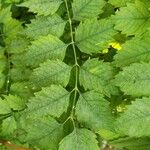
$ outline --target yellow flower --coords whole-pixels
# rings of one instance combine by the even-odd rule
[[[120,44],[121,43],[115,42],[111,42],[113,43],[109,43],[109,46],[111,46],[115,49],[117,50],[121,50],[122,48]]]
[[[121,106],[117,106],[116,110],[117,108],[117,112],[123,112],[124,111],[122,107]]]
[[[121,51],[122,47],[120,43],[118,42],[112,42],[108,44],[110,46],[119,51],[120,49]],[[109,48],[105,49],[101,52],[104,54],[108,53],[109,50],[107,49]]]
[[[122,105],[118,105],[116,108],[117,112],[121,113],[122,111],[123,113],[126,108],[124,104],[120,104]]]

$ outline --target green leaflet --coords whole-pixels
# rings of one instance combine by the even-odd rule
[[[98,146],[98,141],[97,143],[96,138],[95,134],[94,134],[90,131],[86,129],[75,129],[72,133],[64,138],[61,142],[59,148],[59,150],[71,150],[69,149],[74,150],[99,150],[100,148]]]
[[[8,8],[3,9],[5,8],[0,9],[0,23],[4,23],[5,24],[9,22],[7,21],[11,19],[11,16],[10,7],[6,7]]]
[[[114,20],[115,24],[115,29],[122,31],[123,34],[132,35],[141,35],[146,32],[147,29],[150,25],[150,20],[149,11],[146,4],[139,1],[134,2],[136,3],[127,3],[127,7],[122,7],[118,13],[112,18]]]
[[[111,125],[112,127],[108,129],[104,129],[103,127],[103,129],[99,129],[96,133],[97,133],[104,139],[108,141],[111,141],[115,139],[120,139],[121,136],[123,136],[118,133],[117,134],[114,128],[114,120],[113,121]],[[115,120],[115,118],[113,115],[114,118]]]
[[[117,88],[111,84],[110,80],[112,79],[115,73],[115,69],[108,63],[105,63],[96,59],[93,59],[86,61],[81,68],[79,76],[80,76],[80,84],[84,86],[85,89],[95,90],[99,92],[108,96],[110,96],[110,94],[116,94],[117,92]]]
[[[149,62],[150,58],[150,49],[149,45],[150,41],[150,38],[145,38],[147,39],[141,39],[143,40],[137,39],[131,40],[126,42],[123,46],[122,50],[118,52],[118,54],[114,57],[115,59],[114,64],[120,67],[121,67],[131,64],[131,63],[144,61],[145,62]]]
[[[150,134],[150,125],[149,127],[150,121],[149,109],[150,105],[150,98],[144,98],[140,99],[136,99],[136,101],[131,103],[133,104],[127,107],[129,108],[124,112],[118,120],[117,118],[116,127],[116,131],[124,134],[125,135],[129,135],[131,137],[136,137],[149,136]]]
[[[30,40],[24,37],[16,36],[18,37],[16,37],[12,40],[8,46],[8,51],[12,53],[18,54],[24,52],[26,50],[30,43]]]
[[[93,19],[91,20],[87,20],[83,23],[80,23],[80,24],[76,31],[76,44],[81,51],[85,53],[91,54],[94,53],[98,53],[102,51],[103,49],[108,47],[108,43],[114,41],[113,37],[116,33],[116,31],[114,30],[112,22],[109,21],[111,20],[99,20]]]
[[[115,6],[118,7],[126,6],[127,4],[127,3],[131,2],[129,3],[136,1],[134,0],[109,0],[109,4],[110,3]]]
[[[102,8],[104,7],[105,3],[105,1],[103,0],[74,0],[72,7],[73,5],[73,13],[74,17],[72,17],[76,20],[81,20],[90,19],[90,18],[98,16],[98,14],[102,13]]]
[[[52,84],[59,84],[63,86],[66,86],[68,84],[70,75],[71,67],[66,64],[63,62],[59,60],[56,60],[54,61],[49,60],[44,63],[40,65],[40,67],[35,69],[32,74],[30,80],[31,84],[35,86],[40,87],[48,86]]]
[[[6,23],[4,26],[4,34],[7,38],[6,37],[6,42],[8,42],[9,43],[17,34],[21,29],[22,31],[21,23],[19,21],[12,19],[8,20],[9,23]]]
[[[103,18],[101,19],[109,17],[113,14],[115,14],[114,6],[109,3],[106,3],[104,7],[103,8],[103,13],[99,15],[99,18]]]
[[[17,96],[11,95],[7,95],[9,96],[4,96],[5,98],[4,102],[5,101],[6,101],[8,106],[14,110],[21,110],[25,108],[26,107],[25,102],[24,100]]]
[[[13,111],[17,110],[17,111],[20,110],[24,109],[25,107],[25,101],[19,97],[18,96],[10,95],[8,96],[3,96],[6,98],[4,100],[0,99],[0,108],[1,106],[0,113],[1,115],[11,113],[12,111],[11,109],[15,110]]]
[[[11,71],[11,79],[14,83],[15,82],[27,81],[31,73],[31,70],[27,68],[28,69],[24,69],[23,67],[18,67],[11,69],[10,73]]]
[[[33,20],[31,24],[28,25],[28,29],[27,27],[22,33],[29,37],[34,39],[38,39],[40,35],[41,36],[45,36],[49,34],[51,34],[55,36],[60,37],[63,33],[66,22],[60,18],[57,14],[55,14],[51,16],[42,17],[44,16],[39,16],[34,20]]]
[[[113,117],[110,110],[109,103],[106,99],[105,99],[102,97],[104,96],[94,91],[91,91],[87,92],[82,95],[81,94],[77,103],[76,110],[77,119],[85,126],[94,130],[95,131],[97,131],[101,129],[111,129],[113,125]]]
[[[109,4],[110,3],[115,6],[118,7],[128,6],[127,5],[127,3],[133,3],[137,1],[141,1],[142,2],[148,6],[150,6],[150,1],[148,0],[109,0]]]
[[[58,145],[63,136],[63,126],[57,122],[57,121],[50,117],[39,117],[35,119],[32,119],[26,120],[26,132],[28,133],[26,137],[26,141],[34,146],[35,145],[42,150],[46,150],[47,149],[52,150],[56,150],[58,149]]]
[[[0,136],[1,138],[5,138],[9,140],[10,139],[15,138],[16,134],[15,136],[15,130],[17,129],[17,125],[14,117],[12,116],[10,117],[9,117],[3,120],[2,124],[2,128],[0,132]]]
[[[15,39],[15,35],[16,36],[18,32],[22,30],[22,27],[20,22],[16,20],[11,18],[11,16],[10,7],[7,7],[7,8],[0,10],[0,23],[3,23],[4,27],[3,28],[3,35],[6,39],[5,38],[5,42],[9,44],[14,37]]]
[[[37,66],[41,63],[48,59],[52,59],[53,60],[58,59],[63,60],[65,55],[65,50],[66,52],[67,45],[60,40],[56,37],[51,35],[47,35],[39,38],[37,40],[33,41],[31,46],[29,46],[29,47],[26,54],[25,54],[24,58],[26,65]]]
[[[26,105],[28,106],[27,113],[27,117],[29,116],[33,117],[37,117],[37,118],[41,116],[41,117],[47,115],[51,115],[59,118],[62,113],[67,111],[67,107],[69,106],[69,101],[70,93],[63,88],[63,87],[55,85],[51,85],[50,87],[43,88],[41,91],[35,94],[35,97],[34,97],[30,99],[28,104]]]
[[[124,67],[123,71],[120,72],[116,77],[114,81],[115,84],[120,87],[121,90],[127,95],[131,95],[136,97],[145,96],[150,96],[150,91],[149,93],[150,87],[149,81],[150,79],[150,63],[134,63],[128,67]]]
[[[30,88],[27,86],[29,84],[26,82],[16,82],[12,84],[11,85],[10,94],[16,95],[20,97],[26,101],[30,98],[29,97],[33,96],[33,94]]]
[[[22,0],[5,0],[5,3],[18,3]]]
[[[111,145],[116,147],[119,148],[128,148],[130,150],[149,150],[150,148],[150,138],[146,137],[138,138],[131,138],[127,137],[125,138],[121,138],[110,142]]]
[[[7,102],[1,99],[0,100],[0,108],[1,106],[0,113],[1,115],[10,113],[11,111],[10,107],[8,106]]]
[[[28,7],[30,11],[33,11],[34,13],[38,13],[38,15],[42,15],[46,16],[50,14],[52,15],[53,14],[56,12],[62,2],[61,0],[41,0],[43,1],[39,0],[34,1],[36,0],[29,0],[27,1],[26,1],[18,6],[21,6]]]

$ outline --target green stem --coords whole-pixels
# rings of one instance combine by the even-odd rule
[[[75,44],[73,43],[75,43],[73,35],[72,21],[71,18],[68,5],[67,0],[64,0],[65,2],[67,12],[70,29],[71,39],[71,44],[73,49],[74,57],[75,65],[74,63],[75,71],[75,82],[74,91],[75,91],[73,100],[73,104],[71,112],[71,116],[70,116],[72,119],[74,126],[75,127],[73,116],[74,116],[75,102],[76,104],[77,95],[79,90],[78,87],[78,74],[79,64],[78,64],[76,51]]]
[[[10,55],[8,51],[6,52],[7,54],[7,75],[6,82],[5,91],[7,95],[9,95],[10,81]]]

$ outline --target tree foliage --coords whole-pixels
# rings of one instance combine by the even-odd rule
[[[24,147],[35,150],[95,150],[102,149],[104,140],[109,145],[118,149],[139,150],[150,150],[150,56],[150,0],[35,0],[0,0],[0,144],[0,149],[15,149]]]

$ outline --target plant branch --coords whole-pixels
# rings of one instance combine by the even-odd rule
[[[75,128],[74,120],[73,117],[74,119],[73,115],[74,117],[75,102],[76,104],[77,95],[79,90],[78,87],[78,74],[79,64],[78,64],[76,51],[75,44],[73,43],[75,43],[73,34],[72,21],[70,14],[67,0],[64,0],[65,2],[67,12],[70,29],[71,39],[71,44],[73,49],[74,57],[75,65],[74,63],[75,71],[75,82],[74,91],[75,91],[74,95],[72,108],[71,112],[71,116],[69,116],[73,119],[72,120]]]

